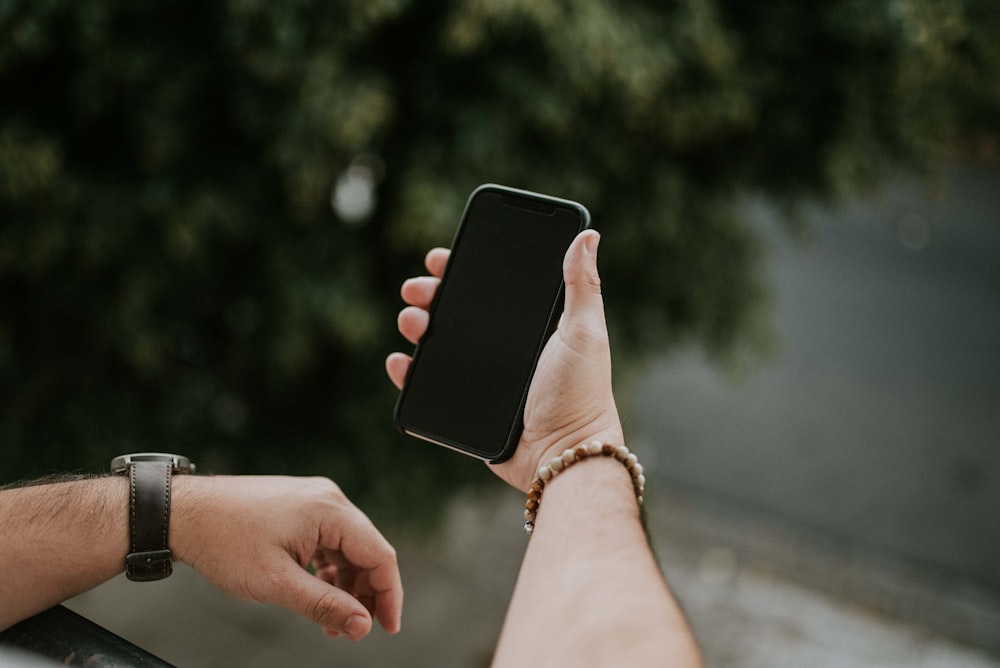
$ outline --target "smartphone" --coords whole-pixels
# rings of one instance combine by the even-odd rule
[[[394,412],[395,423],[402,432],[493,463],[508,459],[516,448],[523,427],[523,413],[529,387],[542,349],[557,325],[563,306],[563,259],[575,236],[590,225],[589,211],[579,203],[488,183],[475,189],[468,200],[451,247],[451,253],[430,311],[429,327],[416,349]]]

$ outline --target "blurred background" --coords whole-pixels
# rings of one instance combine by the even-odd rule
[[[0,484],[57,471],[100,471],[122,451],[159,450],[188,453],[204,472],[322,474],[334,478],[398,546],[408,590],[403,635],[335,643],[288,612],[224,599],[184,567],[168,581],[138,588],[116,580],[71,602],[73,608],[178,665],[487,665],[525,544],[518,523],[520,499],[473,460],[398,435],[390,422],[395,392],[382,371],[386,353],[408,347],[394,329],[401,279],[420,272],[427,247],[448,244],[469,191],[482,182],[496,182],[582,201],[603,235],[600,260],[626,432],[650,470],[649,519],[658,557],[688,612],[711,666],[1000,666],[1000,150],[1000,16],[990,1],[900,0],[747,3],[728,0],[538,2],[531,0],[202,1],[0,0]]]

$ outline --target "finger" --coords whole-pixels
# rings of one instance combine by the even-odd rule
[[[275,602],[300,614],[323,627],[328,636],[337,632],[354,640],[360,640],[370,632],[372,624],[371,615],[362,603],[349,594],[313,576],[290,561],[283,577],[275,578],[278,584]]]
[[[402,389],[412,358],[402,353],[396,352],[389,355],[386,360],[386,370],[390,379],[398,389]]]
[[[321,548],[317,549],[312,562],[316,576],[328,583],[338,587],[343,588],[340,583],[345,578],[345,572],[349,573],[353,571],[349,563],[339,553],[331,552]]]
[[[397,320],[398,330],[410,343],[417,344],[426,332],[429,322],[429,313],[425,310],[414,306],[410,306],[403,309],[399,314]]]
[[[580,327],[595,334],[606,332],[601,284],[596,261],[600,235],[594,230],[586,230],[576,237],[566,254],[563,267],[565,284],[565,307],[563,321],[567,328]]]
[[[342,574],[342,567],[331,565],[327,565],[322,567],[315,567],[315,576],[334,586],[338,586],[338,579]]]
[[[450,255],[450,250],[445,248],[434,248],[429,251],[425,258],[425,266],[432,275],[439,278],[443,275],[446,264]]]
[[[429,276],[408,279],[402,284],[401,291],[401,295],[403,299],[407,304],[425,309],[429,307],[440,283],[440,278]]]
[[[369,571],[369,582],[374,594],[374,614],[385,631],[392,634],[398,633],[401,628],[401,615],[403,603],[403,592],[401,578],[395,558],[389,563],[383,563]]]
[[[364,594],[374,594],[374,603],[375,615],[382,627],[389,633],[396,633],[400,630],[403,599],[403,589],[395,551],[392,547],[364,514],[355,508],[353,513],[341,517],[341,524],[336,533],[340,536],[339,544],[341,553],[353,566],[366,571],[367,583]]]
[[[350,566],[349,562],[337,551],[332,551],[320,546],[315,551],[312,561],[314,567],[318,570],[331,568],[334,569]]]

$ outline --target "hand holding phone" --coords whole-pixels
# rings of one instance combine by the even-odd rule
[[[565,310],[556,332],[547,342],[533,374],[525,408],[523,431],[512,457],[507,461],[491,467],[497,475],[519,490],[526,491],[540,464],[568,447],[595,439],[616,443],[625,443],[611,387],[611,358],[596,260],[596,254],[600,236],[594,230],[585,230],[573,240],[562,265],[565,282]],[[426,264],[431,276],[407,280],[402,287],[403,300],[410,305],[401,312],[398,321],[399,330],[411,343],[421,340],[428,327],[428,311],[449,256],[449,251],[438,248],[427,253]],[[411,364],[410,357],[402,353],[393,353],[386,360],[387,375],[401,389]]]
[[[589,215],[583,205],[547,196],[493,185],[477,187],[468,201],[429,313],[429,324],[416,350],[394,412],[397,426],[405,433],[493,462],[500,462],[512,455],[521,435],[524,406],[536,363],[562,311],[562,259],[578,233],[589,225]]]

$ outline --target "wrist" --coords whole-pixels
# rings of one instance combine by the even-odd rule
[[[541,527],[541,534],[555,535],[584,533],[602,535],[616,525],[634,522],[639,525],[641,504],[640,493],[628,468],[619,460],[606,456],[593,456],[581,459],[547,481],[541,494],[535,495],[529,492],[527,507],[534,504],[534,511],[525,514],[526,523],[530,517],[531,527],[524,528],[533,538]]]
[[[594,440],[565,450],[558,455],[545,462],[538,470],[538,474],[529,487],[524,514],[524,529],[528,536],[532,535],[543,492],[550,487],[563,472],[575,468],[578,472],[584,461],[604,460],[620,471],[625,470],[631,479],[631,486],[637,503],[636,508],[642,505],[645,485],[643,469],[637,458],[626,446]]]
[[[129,549],[125,561],[125,573],[129,580],[142,582],[158,580],[169,576],[172,572],[173,555],[169,544],[169,528],[171,515],[172,483],[175,474],[194,473],[195,467],[188,458],[181,455],[155,452],[143,452],[117,456],[111,462],[112,474],[125,476],[129,481]]]
[[[537,474],[537,470],[546,462],[565,451],[578,445],[598,441],[615,445],[622,445],[626,442],[620,425],[615,425],[596,430],[589,430],[577,431],[546,443],[539,449],[542,453],[537,466],[533,474]]]
[[[517,487],[522,491],[527,493],[540,468],[555,457],[559,456],[565,451],[579,445],[597,441],[614,445],[624,445],[625,441],[622,428],[616,414],[612,420],[608,420],[603,424],[592,424],[563,433],[557,433],[549,434],[530,443],[529,449],[539,453],[533,464],[531,470],[525,472],[526,479],[518,482]]]
[[[209,512],[204,498],[205,482],[211,479],[203,476],[178,476],[173,483],[172,518],[169,533],[169,538],[175,561],[192,565],[196,555],[193,548],[198,545],[198,516],[204,512]]]

